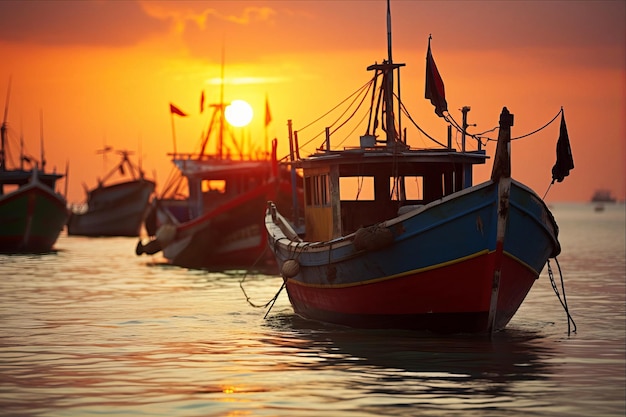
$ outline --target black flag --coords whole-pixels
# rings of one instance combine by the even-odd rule
[[[444,83],[439,73],[431,53],[430,40],[429,36],[428,50],[427,53],[425,92],[425,98],[430,100],[435,107],[435,112],[439,117],[443,117],[443,112],[448,110],[445,95]]]
[[[557,143],[556,152],[557,159],[555,164],[552,169],[552,173],[553,181],[562,182],[565,177],[569,175],[570,171],[574,168],[574,164],[570,144],[567,128],[564,117],[564,112],[561,110],[562,119],[561,117],[560,132]]]

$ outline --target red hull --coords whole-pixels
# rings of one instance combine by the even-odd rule
[[[317,287],[303,285],[294,280],[287,280],[287,289],[295,312],[307,318],[355,327],[372,328],[398,328],[435,330],[439,332],[455,332],[460,331],[479,332],[488,330],[488,317],[493,276],[494,252],[459,262],[399,277],[392,277],[345,287]],[[504,328],[521,304],[537,277],[537,273],[510,256],[504,256],[496,316],[495,330]]]

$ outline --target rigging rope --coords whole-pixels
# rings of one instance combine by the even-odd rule
[[[536,130],[524,135],[512,138],[510,139],[512,140],[516,140],[524,138],[532,135],[546,128],[556,120],[558,116],[562,114],[563,110],[563,108],[561,108],[558,113],[554,116],[555,117],[543,126],[537,129]]]
[[[353,97],[357,95],[345,111],[332,123],[330,127],[334,126],[342,116],[346,114],[349,108],[352,107],[357,100],[359,95],[365,91],[365,93],[369,92],[380,74],[377,72],[374,77],[364,84],[334,107],[310,123],[299,129],[300,132],[316,123],[334,111]],[[417,124],[408,111],[404,104],[394,91],[393,95],[398,99],[400,110],[420,132],[432,141],[443,148],[448,147],[427,133]],[[496,141],[498,140],[484,135],[486,134],[495,131],[500,127],[496,126],[480,133],[470,133],[465,131],[466,136],[470,137],[476,140],[479,144],[484,145],[483,140],[488,141]],[[554,122],[563,112],[563,107],[551,120],[541,127],[521,136],[511,138],[511,140],[518,140],[535,134],[546,128]],[[463,128],[448,111],[444,118],[449,125],[453,127],[458,133],[463,133]],[[343,126],[354,116],[365,100],[367,94],[363,94],[363,97],[355,110],[346,121],[333,130],[333,133]],[[326,131],[323,130],[300,146],[300,149],[308,145],[315,140]],[[370,126],[368,124],[368,132]],[[341,143],[345,142],[346,138]]]
[[[445,148],[447,146],[443,144],[438,141],[432,137],[427,133],[419,126],[417,124],[413,119],[404,105],[404,103],[400,102],[401,108],[402,111],[405,115],[413,124],[416,128],[428,138],[439,145]]]
[[[331,132],[333,133],[345,125],[356,113],[360,107],[361,107],[373,85],[380,74],[376,73],[374,77],[360,87],[354,92],[328,111],[313,121],[298,130],[300,132],[316,123],[334,111],[349,100],[350,98],[355,97],[352,101],[342,113],[327,127],[333,127],[347,112],[351,108],[362,94],[362,98],[356,108],[349,117]],[[324,129],[300,146],[300,148],[304,148],[322,135],[326,131]],[[367,112],[363,118],[359,123],[363,121],[367,115]],[[350,134],[359,126],[357,125]],[[347,137],[340,143],[342,143],[349,137]]]
[[[374,79],[371,79],[339,103],[328,111],[319,117],[303,127],[297,130],[300,131],[304,130],[316,123],[331,113],[355,95],[359,94],[362,90],[367,88],[369,91],[369,86],[373,83]]]
[[[548,269],[548,273],[552,287],[566,313],[568,322],[568,336],[570,335],[571,329],[570,323],[573,327],[573,332],[576,333],[577,329],[576,325],[569,311],[566,298],[563,278],[561,269],[557,258],[555,257],[554,259],[557,265],[560,277],[563,296],[563,298],[561,299],[553,274],[549,259],[548,259],[547,263]]]

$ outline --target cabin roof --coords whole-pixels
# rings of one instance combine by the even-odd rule
[[[31,179],[32,175],[32,171],[20,170],[10,170],[6,171],[0,171],[0,184],[13,184],[22,185],[26,183]],[[44,182],[51,181],[55,181],[65,176],[62,174],[46,173],[38,172],[37,175],[40,180]]]
[[[260,171],[264,172],[271,169],[271,162],[264,160],[240,160],[216,159],[211,161],[190,159],[174,159],[173,162],[183,175],[187,177],[196,177],[206,179],[223,179],[227,177],[256,173]]]
[[[386,147],[382,146],[374,148],[365,149],[361,148],[347,149],[339,151],[318,152],[306,158],[296,162],[297,166],[304,169],[309,168],[336,165],[341,166],[359,164],[370,164],[375,165],[394,164],[398,165],[409,164],[417,166],[422,165],[430,165],[473,164],[484,164],[489,157],[484,150],[480,150],[465,152],[458,152],[454,149],[443,149],[439,150],[427,149],[394,151]]]

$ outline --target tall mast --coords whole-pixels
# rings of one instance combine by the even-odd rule
[[[224,107],[224,76],[225,56],[224,45],[222,45],[221,68],[220,96],[219,109],[220,115],[219,126],[218,143],[218,147],[217,151],[219,159],[222,159],[223,147],[223,135],[225,122]]]
[[[11,87],[11,77],[9,80],[6,99],[5,106],[4,116],[2,124],[0,128],[0,170],[2,171],[6,170],[6,157],[5,152],[7,129],[8,107],[9,100]]]
[[[387,138],[387,145],[392,147],[395,142],[396,137],[395,130],[395,124],[393,107],[393,93],[394,79],[393,72],[394,70],[392,58],[391,31],[391,23],[390,0],[387,0],[387,29],[388,51],[388,64],[389,66],[386,73],[385,99],[385,114]]]
[[[387,37],[388,55],[388,59],[389,63],[393,63],[392,56],[392,47],[391,26],[391,19],[390,4],[390,0],[387,0]]]
[[[41,171],[43,172],[45,169],[45,163],[46,165],[44,148],[43,131],[43,113],[41,109],[40,112],[40,145],[41,165]]]
[[[386,135],[386,145],[391,148],[395,146],[399,136],[395,124],[394,97],[394,79],[393,72],[406,64],[401,63],[397,64],[392,62],[391,25],[390,0],[387,0],[387,29],[388,51],[388,59],[383,62],[384,63],[371,65],[366,69],[371,70],[380,71],[383,78],[381,88],[383,107],[381,117],[384,121],[384,128]],[[398,95],[399,98],[399,90]]]

